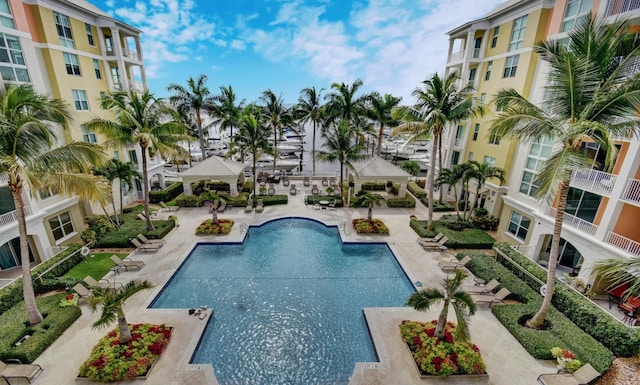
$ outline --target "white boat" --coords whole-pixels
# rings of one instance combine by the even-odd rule
[[[297,157],[285,157],[276,160],[276,170],[281,170],[290,171],[301,165],[302,161]],[[267,155],[263,155],[258,158],[256,163],[259,168],[266,170],[273,169],[274,161],[274,157]]]
[[[277,144],[276,148],[280,154],[289,154],[303,151],[303,147],[302,143],[297,144],[294,142],[285,141],[281,141]]]
[[[208,148],[207,146],[206,152],[207,156],[223,156],[226,154],[228,147],[227,142],[220,138],[208,138],[207,141]]]

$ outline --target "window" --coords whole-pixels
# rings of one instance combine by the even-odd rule
[[[474,131],[472,139],[472,141],[477,141],[477,140],[479,133],[480,128],[480,124],[475,124]]]
[[[130,161],[136,165],[138,165],[139,164],[136,151],[134,150],[130,150],[129,153],[129,157]]]
[[[468,85],[471,87],[475,84],[474,83],[477,71],[477,68],[471,68],[469,71]]]
[[[455,139],[455,146],[461,146],[462,140],[463,136],[464,138],[464,133],[465,129],[463,125],[458,125],[457,128]]]
[[[570,30],[574,28],[576,23],[582,16],[586,16],[588,12],[590,12],[593,6],[593,0],[569,0],[566,7],[563,22],[561,28],[561,32],[565,32]]]
[[[492,135],[491,133],[489,140],[489,144],[497,145],[501,144],[500,143],[501,136],[497,134],[493,133]]]
[[[66,68],[67,73],[70,75],[81,76],[79,63],[77,55],[64,52],[63,51],[63,56]]]
[[[102,79],[100,64],[98,60],[97,59],[93,59],[93,63],[96,77],[98,79]]]
[[[122,90],[122,86],[120,82],[120,76],[119,72],[118,67],[111,67],[111,71],[113,82],[113,87],[118,90]]]
[[[0,34],[0,73],[4,81],[30,82],[30,79],[19,41],[17,37],[3,34]]]
[[[553,143],[551,139],[546,137],[535,141],[531,145],[530,151],[524,169],[519,190],[522,193],[535,198],[539,186],[535,181],[543,166],[545,160],[551,155]]]
[[[83,137],[83,141],[89,143],[97,143],[97,137],[95,133],[95,132],[90,131],[85,127],[84,126],[81,128]]]
[[[491,43],[491,48],[495,48],[496,47],[499,34],[499,30],[500,28],[501,27],[497,26],[493,28],[493,35]]]
[[[469,152],[469,159],[467,160],[471,161],[474,160],[474,154],[473,152]]]
[[[473,55],[473,58],[477,58],[480,57],[480,51],[482,43],[482,37],[479,37],[475,39]]]
[[[485,104],[486,102],[486,95],[487,97],[486,93],[481,93],[480,100],[480,104]]]
[[[454,166],[458,164],[459,163],[460,153],[459,151],[453,151],[452,154],[452,158],[451,165]]]
[[[489,156],[485,156],[484,159],[484,163],[486,163],[490,166],[493,167],[495,167],[496,158],[494,157]]]
[[[10,7],[8,1],[9,0],[0,0],[0,25],[10,28],[15,29],[15,24],[12,16]]]
[[[76,110],[81,111],[88,111],[89,109],[86,91],[82,90],[72,90],[73,97],[75,108]]]
[[[539,187],[535,181],[536,174],[532,172],[528,171],[524,171],[521,182],[519,192],[535,198],[535,196]]]
[[[528,17],[526,15],[514,20],[512,33],[511,36],[511,40],[509,46],[509,51],[511,51],[522,48],[524,38],[525,34],[526,25]]]
[[[506,58],[505,67],[504,69],[503,78],[515,77],[517,69],[517,67],[519,59],[519,55],[514,55]]]
[[[507,231],[512,234],[518,239],[525,240],[531,223],[530,219],[517,212],[513,211],[512,213]]]
[[[58,241],[74,233],[75,231],[69,212],[65,212],[53,217],[48,220],[53,235],[55,240]]]
[[[487,64],[485,75],[485,76],[484,80],[486,81],[490,80],[490,79],[492,68],[493,61],[488,61]]]
[[[58,35],[60,40],[60,44],[65,47],[71,48],[75,48],[73,40],[69,18],[68,16],[64,15],[54,12],[54,18]]]
[[[85,23],[85,27],[87,35],[89,45],[91,46],[95,46],[94,38],[93,35],[92,31],[91,26],[90,24]]]
[[[119,160],[120,158],[119,153],[120,152],[116,150],[115,152],[114,150],[113,157],[114,159],[118,159]]]
[[[40,199],[42,200],[58,195],[58,193],[57,189],[49,187],[50,188],[44,188],[39,190]]]

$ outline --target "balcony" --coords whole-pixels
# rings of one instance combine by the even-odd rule
[[[609,244],[618,248],[634,256],[640,257],[640,243],[638,242],[622,236],[613,232],[608,232],[606,236],[604,241]]]
[[[17,222],[17,214],[15,210],[14,211],[8,212],[0,215],[0,228],[7,226],[13,223]],[[24,210],[26,216],[31,215],[31,211],[29,207],[25,205]]]
[[[473,53],[473,58],[480,58],[480,54],[481,50],[480,48],[474,48]]]
[[[459,51],[459,52],[451,54],[450,58],[449,59],[449,63],[459,62],[463,61],[464,57],[464,51]]]
[[[581,231],[590,235],[595,235],[598,229],[598,226],[592,223],[572,215],[565,212],[564,215],[563,224]],[[556,208],[549,206],[545,207],[545,215],[555,218],[556,212],[557,212]]]
[[[635,10],[640,8],[640,0],[610,0],[607,5],[605,12],[606,17],[617,15]]]
[[[140,61],[140,58],[137,51],[132,51],[128,49],[123,48],[123,56],[128,58],[134,61]]]
[[[629,179],[626,186],[621,198],[623,200],[631,202],[636,204],[640,204],[640,180],[634,179]]]
[[[617,176],[609,173],[591,169],[579,169],[572,173],[570,184],[572,187],[576,187],[581,189],[587,191],[609,197],[616,182]]]

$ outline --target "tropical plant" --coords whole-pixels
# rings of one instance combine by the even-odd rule
[[[420,171],[420,166],[416,161],[410,160],[406,160],[408,161],[402,161],[399,165],[400,168],[413,176],[418,176],[418,175]]]
[[[449,277],[445,278],[442,283],[442,289],[434,287],[430,287],[422,289],[411,295],[407,302],[407,306],[410,306],[419,311],[424,311],[428,310],[433,306],[443,302],[443,306],[439,315],[435,333],[435,337],[441,340],[444,338],[445,325],[447,324],[447,317],[450,305],[453,306],[454,312],[456,316],[458,325],[455,331],[455,339],[461,341],[470,341],[468,318],[475,314],[477,307],[470,295],[462,289],[462,284],[467,275],[462,269],[456,269],[454,277],[450,279]]]
[[[316,146],[316,134],[317,124],[322,121],[321,116],[323,110],[323,106],[321,102],[321,95],[324,87],[317,91],[315,87],[304,88],[301,93],[294,111],[294,116],[304,124],[310,121],[313,125],[312,148],[312,154],[315,154]],[[315,157],[312,157],[312,175],[316,176],[316,161]]]
[[[109,162],[101,167],[96,168],[95,174],[104,176],[112,185],[115,180],[118,179],[119,188],[118,189],[119,193],[120,209],[119,211],[121,216],[123,213],[123,187],[126,186],[130,189],[133,187],[132,178],[139,178],[139,175],[134,164],[131,162],[122,162],[121,160],[113,158],[109,160]],[[112,198],[113,209],[116,216],[116,225],[120,227],[120,220],[116,210],[114,201]]]
[[[233,138],[233,129],[238,126],[241,114],[245,106],[245,100],[243,99],[238,102],[236,101],[237,97],[231,85],[227,87],[220,87],[220,94],[215,96],[214,99],[216,105],[212,113],[214,118],[213,123],[219,125],[219,130],[224,131],[229,130],[231,141]]]
[[[481,163],[472,160],[468,162],[470,166],[469,174],[468,175],[470,179],[475,179],[476,184],[474,201],[469,211],[469,215],[466,219],[470,218],[471,214],[476,206],[480,195],[480,191],[489,179],[497,179],[501,184],[505,182],[505,170],[499,167],[493,166],[486,162]]]
[[[538,197],[545,197],[548,204],[557,201],[547,275],[547,293],[537,313],[526,324],[533,328],[542,327],[554,293],[556,268],[563,221],[572,172],[581,168],[591,168],[595,162],[581,146],[586,142],[593,142],[606,154],[600,168],[606,172],[612,170],[617,154],[613,137],[629,137],[637,133],[637,108],[640,103],[640,74],[635,69],[640,48],[633,45],[634,35],[628,35],[628,24],[623,21],[605,23],[604,19],[589,15],[581,20],[568,34],[568,46],[558,41],[550,40],[537,43],[534,48],[542,60],[549,65],[548,83],[545,88],[545,98],[541,107],[532,103],[513,89],[501,89],[494,100],[499,112],[490,130],[491,135],[514,137],[522,141],[540,140],[551,137],[559,145],[544,163],[541,171],[535,180]]]
[[[363,141],[358,141],[354,132],[350,127],[347,121],[344,120],[326,130],[323,135],[325,142],[322,147],[327,151],[317,151],[314,155],[319,161],[329,163],[339,162],[340,166],[340,182],[339,186],[343,186],[344,174],[344,168],[345,166],[355,173],[354,162],[365,160],[371,156],[366,153],[366,146]]]
[[[356,96],[359,89],[363,86],[363,82],[359,78],[350,85],[343,83],[333,83],[331,86],[331,92],[325,96],[326,103],[324,112],[325,122],[325,130],[329,124],[335,126],[342,124],[346,124],[350,131],[357,132],[354,128],[361,126],[358,122],[367,116],[367,108],[366,104],[368,98],[367,94]]]
[[[470,167],[470,163],[464,163],[462,164],[458,164],[450,169],[444,169],[440,171],[438,177],[435,181],[435,186],[440,187],[446,185],[450,187],[453,191],[454,197],[456,204],[454,205],[458,219],[462,219],[460,214],[458,202],[459,198],[458,193],[458,185],[465,177]]]
[[[94,313],[100,305],[102,310],[100,317],[92,324],[93,328],[101,328],[105,327],[117,320],[121,344],[125,344],[131,340],[131,332],[123,310],[124,303],[132,296],[141,291],[153,288],[153,284],[145,280],[143,281],[131,281],[118,289],[97,287],[93,288],[92,295],[86,300]]]
[[[399,122],[392,116],[393,109],[397,107],[402,98],[400,97],[396,97],[390,94],[386,94],[383,96],[376,92],[372,92],[368,97],[368,105],[367,114],[370,119],[378,124],[377,147],[376,153],[379,157],[381,154],[383,134],[385,127],[391,127]]]
[[[178,143],[190,139],[186,133],[187,129],[184,123],[180,122],[176,112],[170,108],[160,99],[155,98],[153,94],[148,91],[141,94],[132,89],[128,92],[120,92],[110,93],[101,98],[101,108],[113,111],[115,117],[113,121],[101,118],[95,118],[84,124],[87,128],[104,134],[108,140],[104,143],[108,147],[119,148],[123,146],[135,144],[139,145],[141,151],[144,204],[144,208],[148,231],[154,230],[150,217],[149,204],[149,189],[148,162],[147,155],[152,156],[159,154],[165,157],[186,152]]]
[[[170,103],[175,106],[181,106],[183,110],[191,110],[194,114],[197,131],[197,136],[199,140],[202,156],[202,160],[206,159],[206,145],[203,131],[202,114],[203,111],[211,112],[215,109],[214,99],[206,85],[207,79],[207,75],[201,74],[195,79],[191,76],[187,81],[187,86],[185,87],[172,82],[167,88],[167,91],[176,93],[169,98]]]
[[[602,279],[604,279],[611,282],[609,286],[615,287],[625,283],[629,285],[629,289],[624,293],[624,301],[631,296],[640,297],[640,259],[636,258],[609,258],[607,259],[599,260],[594,263],[593,272]]]
[[[184,105],[179,105],[174,108],[176,109],[178,120],[184,124],[186,128],[186,132],[189,137],[188,141],[190,142],[199,136],[199,131],[194,112],[188,106]],[[180,171],[180,162],[184,160],[181,154],[173,154],[170,159],[172,163],[176,165],[178,172]],[[192,165],[191,146],[188,142],[188,159],[189,167],[193,166]]]
[[[34,325],[44,320],[36,305],[29,259],[29,251],[25,210],[24,192],[28,190],[33,197],[40,190],[49,189],[63,193],[76,194],[89,200],[106,202],[109,190],[105,179],[92,175],[91,167],[103,164],[107,155],[95,144],[80,142],[73,142],[59,146],[63,138],[58,137],[59,127],[67,129],[69,114],[64,102],[35,92],[30,85],[5,85],[4,90],[0,91],[0,173],[6,176],[9,190],[12,195],[18,225],[23,285],[23,292],[29,324]]]
[[[412,134],[411,140],[430,134],[433,136],[430,166],[428,177],[428,192],[429,196],[428,213],[428,227],[433,228],[434,181],[435,177],[435,157],[438,153],[439,170],[442,170],[442,155],[439,147],[441,135],[448,124],[455,124],[472,116],[484,114],[484,107],[474,105],[474,100],[470,92],[473,88],[467,87],[458,90],[457,83],[459,79],[457,74],[453,73],[443,79],[436,73],[430,78],[423,81],[423,88],[417,87],[411,94],[417,99],[412,107],[403,106],[398,108],[397,113],[403,121],[395,131],[400,133],[404,132]],[[444,195],[441,190],[440,196]]]
[[[274,156],[273,165],[273,171],[275,174],[277,159],[279,155],[277,151],[277,147],[278,140],[283,134],[284,128],[290,125],[293,121],[293,117],[289,108],[285,107],[282,96],[277,96],[269,89],[261,94],[260,101],[264,103],[261,109],[262,119],[261,119],[271,130],[273,134],[273,152]]]
[[[366,190],[362,190],[357,192],[355,198],[355,202],[357,206],[362,207],[367,207],[368,209],[367,221],[370,223],[372,222],[373,205],[380,206],[380,201],[384,200],[379,194],[375,194],[370,192]]]

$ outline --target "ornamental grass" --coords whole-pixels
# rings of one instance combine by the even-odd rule
[[[353,227],[358,234],[389,234],[389,228],[381,220],[377,219],[372,219],[371,223],[365,218],[361,218],[352,220]]]
[[[212,219],[208,219],[198,226],[196,230],[196,235],[224,235],[229,234],[234,223],[234,221],[230,219],[219,219],[216,224]]]

